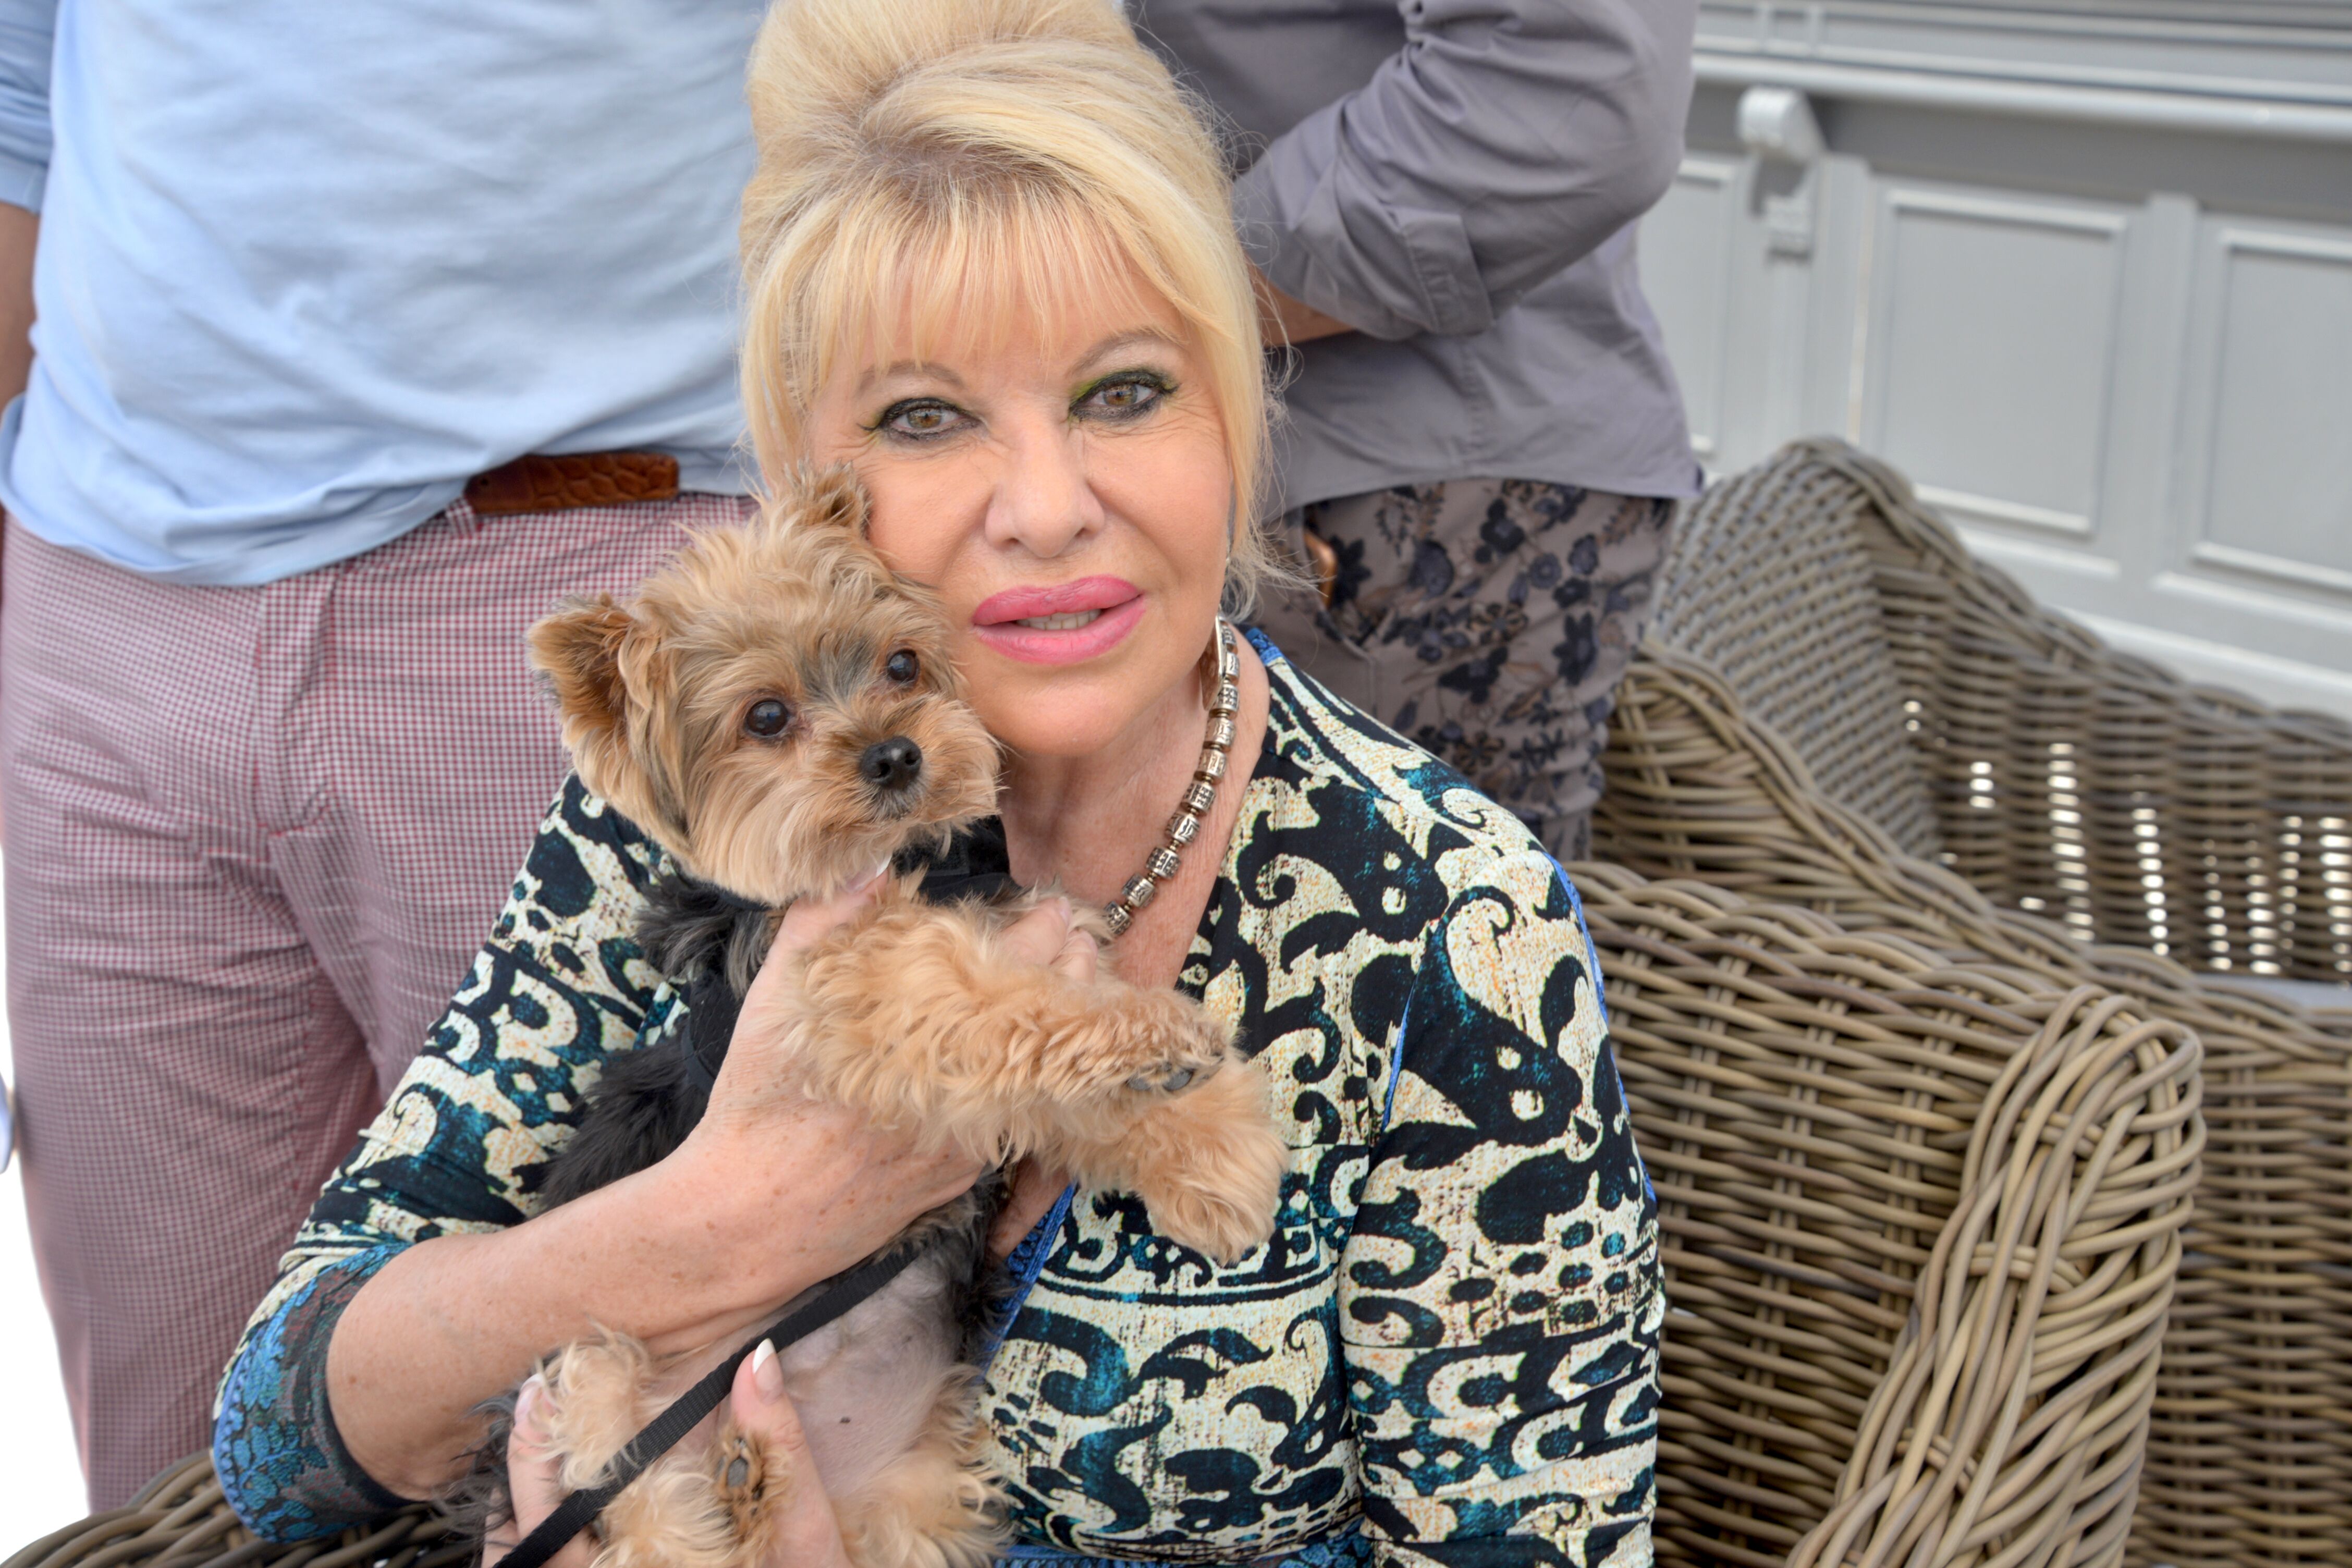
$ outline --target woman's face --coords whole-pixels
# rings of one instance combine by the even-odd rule
[[[877,363],[845,354],[812,409],[810,455],[822,463],[851,462],[871,493],[871,542],[894,569],[939,591],[974,708],[998,740],[1030,756],[1081,758],[1105,751],[1176,694],[1209,641],[1223,584],[1232,493],[1223,426],[1202,363],[1173,310],[1146,291],[1055,300],[1039,329],[952,332],[922,362]]]

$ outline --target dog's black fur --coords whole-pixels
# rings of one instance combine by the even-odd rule
[[[773,936],[777,911],[672,871],[651,886],[636,928],[639,945],[656,968],[687,993],[688,1028],[660,1047],[616,1055],[591,1090],[580,1128],[548,1166],[539,1191],[551,1209],[657,1163],[677,1150],[702,1117],[747,993]],[[984,1268],[987,1238],[1006,1193],[1003,1173],[992,1173],[962,1196],[923,1215],[884,1249],[940,1251],[950,1275],[969,1281],[956,1308],[965,1359],[979,1350],[1002,1293]],[[893,869],[923,874],[922,892],[930,902],[992,901],[1020,892],[1011,877],[1001,824],[990,818],[960,834],[942,849],[909,850]],[[515,1400],[511,1393],[481,1407],[490,1426],[464,1477],[444,1497],[444,1510],[477,1542],[510,1516],[506,1458]]]
[[[673,872],[651,886],[637,928],[638,943],[652,964],[686,993],[688,1026],[681,1037],[657,1047],[613,1057],[589,1097],[582,1124],[548,1168],[540,1191],[551,1209],[665,1160],[698,1123],[732,1036],[743,995],[756,973],[774,929],[772,910]]]

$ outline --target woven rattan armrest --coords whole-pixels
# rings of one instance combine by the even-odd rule
[[[1853,933],[1811,910],[1759,905],[1693,882],[1646,883],[1619,867],[1573,866],[1604,972],[1616,1055],[1659,1202],[1668,1283],[1656,1543],[1663,1563],[2116,1563],[2125,1551],[2163,1331],[2201,1142],[2194,1035],[2094,984],[2061,989],[2029,970],[1949,958],[1899,937]]]
[[[9,1557],[0,1568],[451,1568],[472,1556],[470,1545],[451,1536],[436,1510],[419,1504],[326,1540],[288,1545],[261,1541],[244,1529],[226,1503],[208,1454],[198,1454],[166,1468],[125,1507],[88,1517],[28,1545]]]
[[[2138,947],[2080,944],[2054,922],[1997,906],[1948,869],[1904,856],[1883,832],[1822,795],[1788,744],[1744,714],[1727,685],[1696,659],[1646,647],[1620,691],[1594,837],[1600,850],[1652,876],[1694,875],[1761,900],[1801,903],[1853,928],[1892,931],[1944,953],[1979,955],[2038,975],[2049,985],[2095,984],[2133,997],[2149,1015],[2193,1029],[2205,1046],[2206,1175],[2189,1232],[2153,1421],[2134,1559],[2198,1568],[2352,1563],[2352,1019],[2306,1013],[2276,997],[2234,989]]]

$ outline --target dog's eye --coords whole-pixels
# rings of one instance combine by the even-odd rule
[[[901,685],[913,683],[919,669],[917,657],[911,650],[900,649],[891,654],[886,662],[885,672],[888,679]]]
[[[745,732],[758,738],[772,738],[782,733],[790,723],[791,710],[782,701],[770,698],[754,702],[746,711],[742,726]]]

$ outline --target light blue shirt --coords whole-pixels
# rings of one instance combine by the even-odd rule
[[[0,424],[0,502],[40,537],[157,577],[213,584],[263,583],[346,558],[401,534],[456,499],[467,478],[525,453],[649,448],[676,454],[686,489],[743,491],[733,347],[736,208],[753,160],[741,81],[759,0],[0,0],[0,199],[41,212],[33,381]]]

